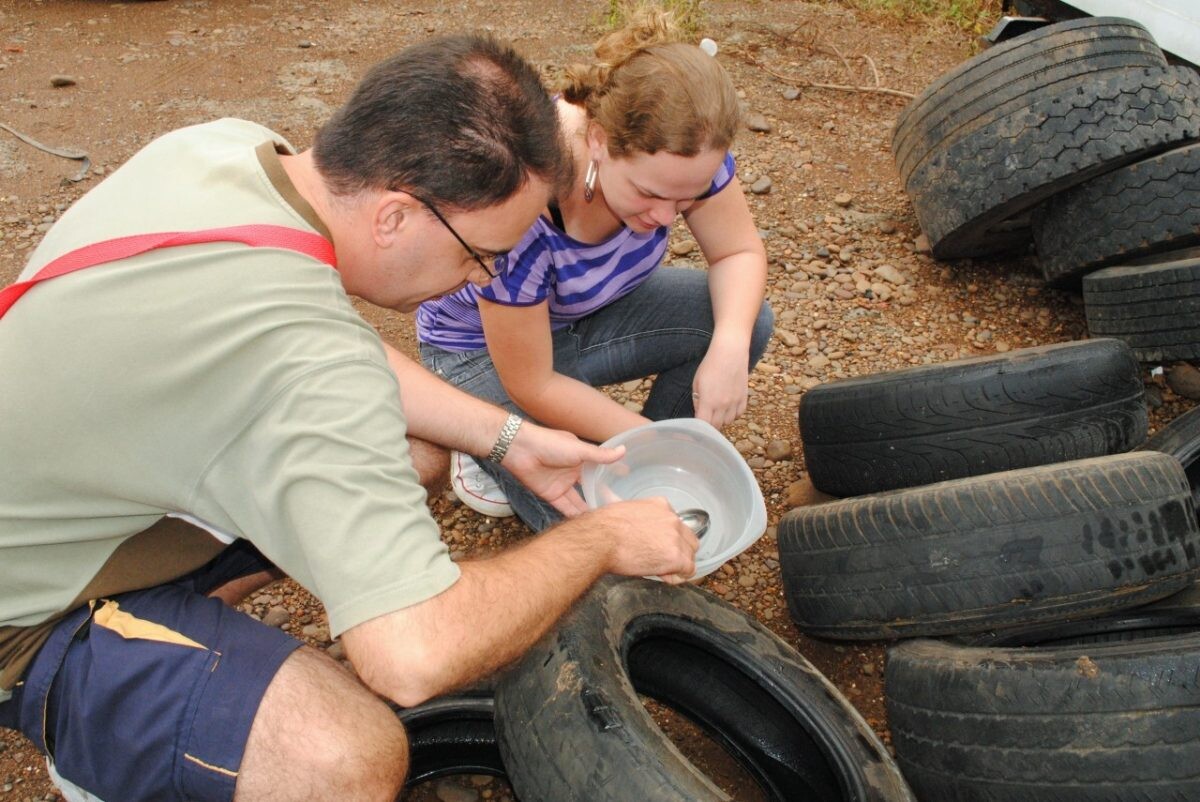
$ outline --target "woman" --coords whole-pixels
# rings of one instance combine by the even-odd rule
[[[427,366],[464,390],[596,443],[652,420],[693,415],[721,428],[746,411],[749,371],[762,355],[772,330],[773,314],[764,301],[767,259],[728,152],[739,123],[739,103],[732,82],[714,57],[679,39],[667,13],[644,13],[623,29],[605,36],[596,46],[598,64],[572,67],[557,103],[562,131],[572,146],[578,174],[572,190],[544,213],[512,252],[495,258],[496,279],[484,287],[469,285],[450,296],[424,303],[416,316],[422,358]],[[467,505],[492,516],[516,513],[536,531],[560,517],[496,465],[480,465],[457,453],[452,460],[452,486]],[[661,267],[671,224],[681,214],[709,264],[708,271]],[[657,375],[640,415],[613,400],[596,387]]]

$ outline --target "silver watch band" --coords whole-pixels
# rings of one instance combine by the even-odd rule
[[[523,420],[520,416],[510,413],[507,418],[487,458],[491,462],[498,464],[502,461],[508,450],[514,440]]]

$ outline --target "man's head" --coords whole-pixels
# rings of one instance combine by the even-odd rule
[[[414,281],[400,294],[378,286],[356,286],[353,291],[387,306],[409,307],[419,289],[427,297],[443,293],[466,281],[487,278],[468,249],[485,258],[512,247],[553,194],[570,185],[572,166],[553,105],[533,68],[509,46],[489,37],[462,35],[428,41],[408,48],[373,68],[360,83],[347,103],[317,132],[312,151],[314,164],[333,200],[349,206],[376,205],[369,212],[372,241],[360,244],[379,249],[394,278],[406,271]],[[353,256],[368,256],[356,247]]]

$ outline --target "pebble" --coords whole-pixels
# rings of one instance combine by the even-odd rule
[[[330,645],[326,650],[328,656],[335,660],[342,660],[346,659],[345,647],[340,639]]]
[[[315,43],[310,40],[303,40],[298,43],[298,47],[302,49],[306,49],[314,47]]]
[[[760,113],[749,113],[745,119],[745,125],[749,130],[757,132],[768,133],[772,131],[772,126],[765,116]]]
[[[902,285],[907,283],[908,278],[893,266],[889,264],[882,264],[875,268],[873,274],[893,285]]]
[[[438,782],[435,787],[435,796],[442,802],[477,802],[479,798],[479,793],[473,789],[466,788],[458,784],[452,779],[446,779]]]
[[[51,87],[59,88],[77,85],[77,81],[74,77],[67,75],[55,75],[50,78]]]
[[[1192,400],[1200,400],[1200,370],[1188,363],[1182,362],[1170,368],[1166,375],[1166,382],[1172,391],[1179,395]]]
[[[834,497],[817,490],[808,478],[803,478],[790,484],[787,489],[786,500],[788,507],[792,508],[812,505],[834,500]]]
[[[767,458],[773,461],[779,461],[792,456],[793,448],[791,442],[784,440],[775,440],[769,442],[766,447],[766,454]]]
[[[928,239],[925,234],[921,234],[914,239],[913,246],[916,252],[920,254],[931,254],[931,247]]]
[[[284,607],[271,607],[264,616],[262,620],[265,625],[277,628],[290,621],[290,614]]]
[[[834,196],[834,203],[841,207],[849,207],[854,199],[850,193],[840,193]]]
[[[750,188],[752,193],[758,195],[762,195],[769,194],[772,188],[772,180],[767,176],[762,176],[753,183]]]
[[[889,235],[895,233],[897,226],[895,222],[889,219],[883,219],[878,224],[878,229],[882,234]]]
[[[794,87],[789,87],[783,90],[782,95],[784,99],[789,101],[798,99],[801,94],[801,89]]]
[[[1144,395],[1147,406],[1151,409],[1158,409],[1162,407],[1164,403],[1161,389],[1156,385],[1145,385]]]
[[[698,244],[693,240],[689,239],[685,239],[673,242],[669,247],[673,255],[680,256],[684,256],[690,254],[696,250]]]

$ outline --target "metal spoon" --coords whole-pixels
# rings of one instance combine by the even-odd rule
[[[702,539],[709,529],[710,523],[710,515],[705,510],[698,508],[691,508],[678,512],[678,516],[685,525],[692,530],[698,539]]]

